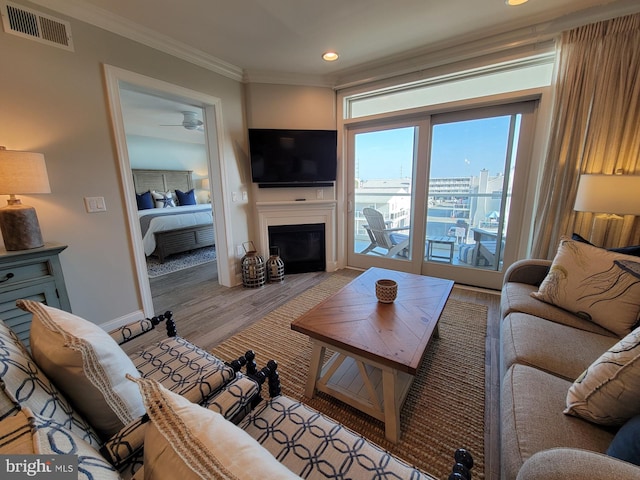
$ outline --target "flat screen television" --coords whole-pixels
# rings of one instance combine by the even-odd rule
[[[249,129],[249,142],[251,163],[252,181],[262,187],[286,187],[326,185],[336,180],[337,162],[337,130]]]

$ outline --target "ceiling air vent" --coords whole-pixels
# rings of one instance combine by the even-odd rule
[[[34,40],[68,50],[74,51],[69,22],[41,13],[23,6],[6,2],[0,3],[4,31],[15,35]]]

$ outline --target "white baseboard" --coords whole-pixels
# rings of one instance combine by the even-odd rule
[[[144,314],[142,310],[139,310],[126,315],[106,322],[101,324],[100,327],[106,331],[110,332],[126,324],[141,320],[145,318]]]

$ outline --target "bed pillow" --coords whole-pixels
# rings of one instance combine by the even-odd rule
[[[125,374],[140,376],[133,363],[111,336],[97,325],[70,313],[31,300],[17,300],[18,307],[33,314],[30,335],[32,355],[38,365],[60,390],[65,394],[103,439],[110,437],[132,421],[145,414],[144,408],[138,388],[125,378]]]
[[[565,414],[577,416],[598,424],[616,426],[621,425],[634,416],[640,414],[640,327],[625,337],[603,354],[573,383],[568,392],[567,396]]]
[[[164,192],[152,191],[151,193],[155,203],[155,208],[167,208],[176,206],[175,201],[171,192]]]
[[[183,206],[190,205],[197,205],[194,189],[192,189],[185,193],[178,189],[175,190],[175,191],[179,205]]]
[[[141,194],[136,194],[136,198],[138,210],[152,209],[155,207],[150,190],[146,192]]]
[[[563,237],[560,242],[559,248],[548,273],[537,291],[530,293],[532,297],[572,312],[613,332],[622,337],[629,333],[638,321],[640,313],[640,263],[637,257],[608,251],[604,249]]]
[[[72,432],[48,418],[35,414],[25,407],[14,416],[8,417],[0,422],[0,454],[5,455],[47,455],[53,474],[49,477],[70,478],[62,473],[55,474],[55,467],[65,468],[68,473],[71,467],[77,474],[77,478],[81,480],[108,480],[121,478],[117,471],[107,462],[97,450]],[[47,478],[47,475],[30,475],[25,472],[26,477]],[[14,473],[10,478],[24,478],[18,473]],[[65,454],[71,457],[58,457]]]
[[[242,480],[266,479],[283,480],[299,478],[274,458],[271,454],[246,432],[226,419],[220,414],[202,407],[189,401],[183,397],[168,390],[154,380],[131,377],[139,386],[151,423],[146,429],[144,445],[144,471],[145,479],[161,480],[178,478],[184,480],[207,478],[235,479]]]

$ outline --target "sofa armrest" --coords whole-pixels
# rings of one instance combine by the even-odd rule
[[[581,479],[600,480],[623,479],[640,478],[640,467],[603,454],[584,450],[565,448],[556,448],[539,452],[527,459],[521,468],[517,476],[517,480],[564,480],[572,478]]]
[[[165,322],[168,337],[173,337],[177,336],[176,325],[171,311],[166,311],[165,313],[157,316],[155,316],[150,319],[147,318],[124,325],[110,332],[109,335],[120,345],[122,345],[149,332],[154,330],[160,323]]]
[[[546,276],[552,263],[552,260],[540,259],[525,259],[514,262],[506,271],[504,277],[503,283],[512,282],[522,283],[536,286],[540,285]]]

